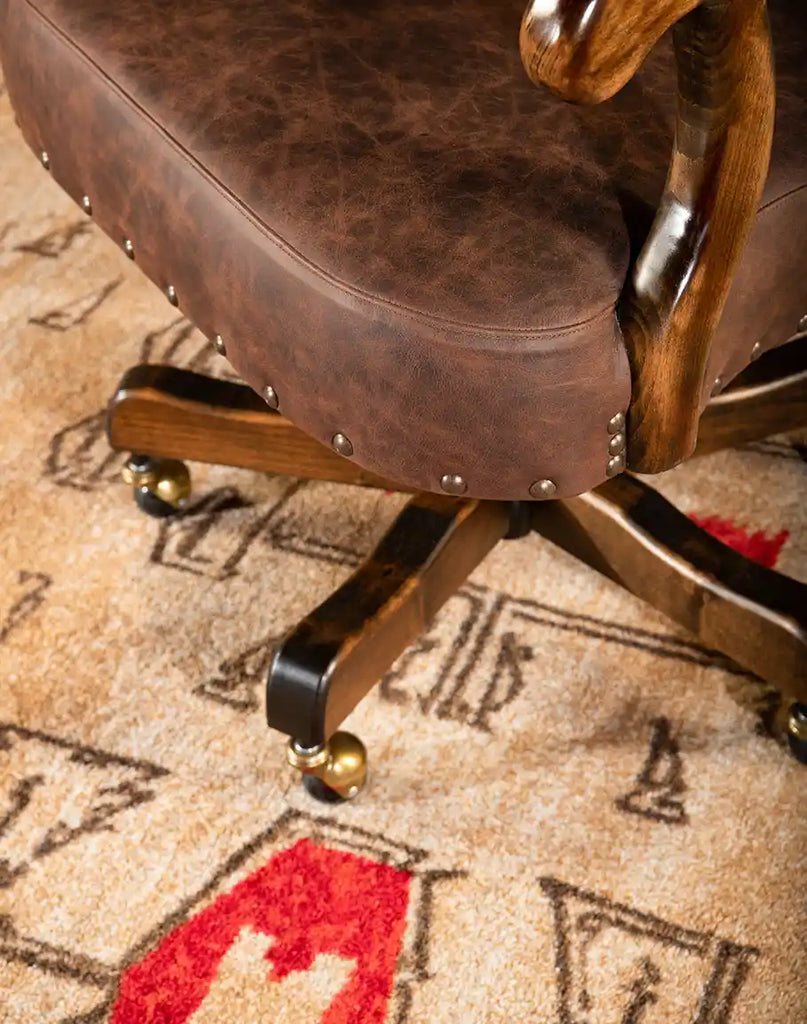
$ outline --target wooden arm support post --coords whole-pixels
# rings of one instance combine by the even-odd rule
[[[673,25],[678,75],[678,107],[674,149],[664,193],[652,228],[619,305],[618,314],[631,365],[633,390],[628,420],[628,468],[652,474],[673,467],[694,452],[699,416],[712,391],[707,376],[709,349],[727,297],[731,281],[755,217],[767,173],[772,140],[775,102],[772,50],[764,0],[532,0],[521,24],[521,55],[530,77],[572,101],[599,102],[610,97],[629,80],[662,34]]]

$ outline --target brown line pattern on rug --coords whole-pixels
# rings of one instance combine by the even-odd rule
[[[46,329],[62,333],[86,323],[93,315],[109,298],[123,282],[123,277],[118,277],[99,288],[65,304],[65,306],[51,310],[44,314],[30,317],[28,322]]]
[[[56,259],[64,253],[70,250],[77,240],[92,235],[94,229],[92,223],[86,219],[82,219],[51,230],[30,241],[19,243],[14,247],[14,251],[35,255],[42,258]]]
[[[51,586],[53,581],[51,577],[43,573],[27,570],[19,570],[18,575],[18,585],[25,588],[24,593],[12,604],[5,617],[0,623],[0,644],[4,643],[8,638],[13,630],[20,626],[43,605],[46,593]]]
[[[699,931],[673,924],[655,916],[551,877],[541,877],[540,884],[551,905],[555,929],[555,967],[558,980],[558,1024],[582,1024],[576,1009],[588,1014],[593,1006],[586,954],[588,947],[605,929],[612,928],[627,935],[698,957],[711,969],[700,995],[693,1024],[729,1024],[733,1010],[752,961],[762,954],[759,949],[719,938],[712,933]],[[641,976],[628,992],[632,1002],[625,1008],[620,1024],[640,1024],[646,1006],[658,1001],[658,995],[651,988],[664,980],[658,968],[651,960],[640,961]],[[571,905],[576,903],[585,908],[572,919]],[[575,942],[579,948],[573,953]]]
[[[644,765],[635,780],[636,786],[631,791],[615,800],[615,806],[622,812],[641,816],[657,822],[673,825],[686,825],[690,822],[681,798],[686,791],[683,775],[683,766],[678,742],[672,735],[670,720],[663,716],[651,720],[650,746]]]

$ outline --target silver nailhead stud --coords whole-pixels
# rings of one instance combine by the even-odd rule
[[[557,485],[550,479],[543,479],[533,483],[529,489],[529,493],[533,498],[540,499],[550,499],[557,493]]]
[[[758,359],[762,353],[762,346],[760,342],[757,342],[753,347],[750,354],[750,358],[752,361]]]
[[[92,214],[92,204],[90,199],[88,195],[84,195],[81,204],[84,211],[88,216]]]
[[[623,431],[626,423],[624,413],[620,412],[613,416],[608,423],[608,432],[611,434],[615,434]]]
[[[178,297],[176,289],[173,285],[168,285],[165,291],[166,296],[168,300],[172,305],[177,306],[178,304]]]
[[[723,388],[724,383],[722,377],[718,376],[714,381],[712,389],[712,395],[718,394]]]
[[[626,443],[626,437],[624,433],[620,432],[610,436],[608,448],[611,455],[618,455],[624,451]]]
[[[625,458],[623,454],[620,454],[613,457],[608,461],[606,471],[608,477],[610,478],[622,472],[625,468]]]
[[[219,334],[214,335],[213,343],[215,348],[218,354],[222,356],[226,356],[226,346],[223,337]]]
[[[40,155],[40,160],[42,165],[46,170],[50,170],[50,160],[49,155],[46,151],[42,151]]]
[[[798,327],[798,331],[801,333],[807,332],[807,314],[800,319]]]
[[[263,390],[263,396],[264,400],[269,407],[276,410],[279,405],[279,399],[277,393],[273,387],[267,385]],[[352,454],[352,447],[344,435],[336,434],[333,440],[334,449],[336,447],[335,438],[340,437],[344,439],[350,448],[350,452],[339,452],[342,454]],[[223,354],[223,350],[218,350]]]
[[[353,454],[353,445],[347,436],[340,432],[334,434],[331,440],[331,444],[334,450],[339,454],[343,456],[348,457]]]
[[[134,259],[135,255],[134,245],[130,239],[126,238],[123,242],[123,247],[124,251],[128,258]]]
[[[467,489],[467,484],[462,476],[455,474],[451,474],[447,473],[442,476],[440,480],[440,485],[443,491],[452,495],[460,495],[465,493]]]

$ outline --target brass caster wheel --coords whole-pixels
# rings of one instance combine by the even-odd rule
[[[788,724],[788,743],[793,756],[801,763],[807,765],[807,704],[795,703],[790,708]]]
[[[186,465],[178,460],[154,458],[134,454],[129,460],[123,470],[123,481],[134,488],[134,498],[139,508],[149,515],[158,518],[163,518],[177,514],[185,504],[191,492],[190,474]]]
[[[341,731],[335,733],[326,745],[308,748],[291,739],[287,749],[287,758],[290,765],[303,773],[303,786],[310,795],[321,802],[332,803],[344,802],[355,798],[365,786],[367,777],[367,753],[362,741],[350,733]]]

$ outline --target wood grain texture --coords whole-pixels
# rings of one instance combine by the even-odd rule
[[[581,497],[535,506],[533,523],[537,531],[676,621],[710,648],[718,650],[776,687],[789,701],[807,701],[807,585],[757,564],[715,539],[643,482],[626,473]]]
[[[608,99],[629,81],[663,33],[699,4],[700,0],[531,0],[522,19],[520,41],[522,60],[531,79],[537,84],[546,85],[565,99],[576,102],[597,103]]]
[[[509,530],[510,517],[507,503],[449,498],[424,493],[413,498],[390,527],[373,553],[343,585],[290,632],[277,652],[267,681],[266,710],[268,724],[309,747],[323,744],[390,667],[399,655],[423,633],[437,612]]]
[[[632,397],[628,420],[628,467],[651,474],[670,468],[689,456],[695,448],[699,417],[711,389],[706,377],[711,341],[722,314],[732,278],[754,220],[767,173],[772,140],[775,103],[772,50],[765,0],[660,0],[646,3],[630,0],[533,0],[524,18],[521,37],[522,57],[530,76],[573,100],[603,100],[623,86],[664,30],[673,23],[678,76],[678,108],[674,150],[662,199],[652,228],[619,304],[618,315],[632,369]]]
[[[175,367],[143,364],[132,369],[125,374],[109,406],[106,430],[113,449],[158,457],[175,458],[236,467],[306,479],[318,479],[393,490],[406,490],[399,485],[369,472],[324,446],[268,407],[256,393],[246,385],[218,380]]]

